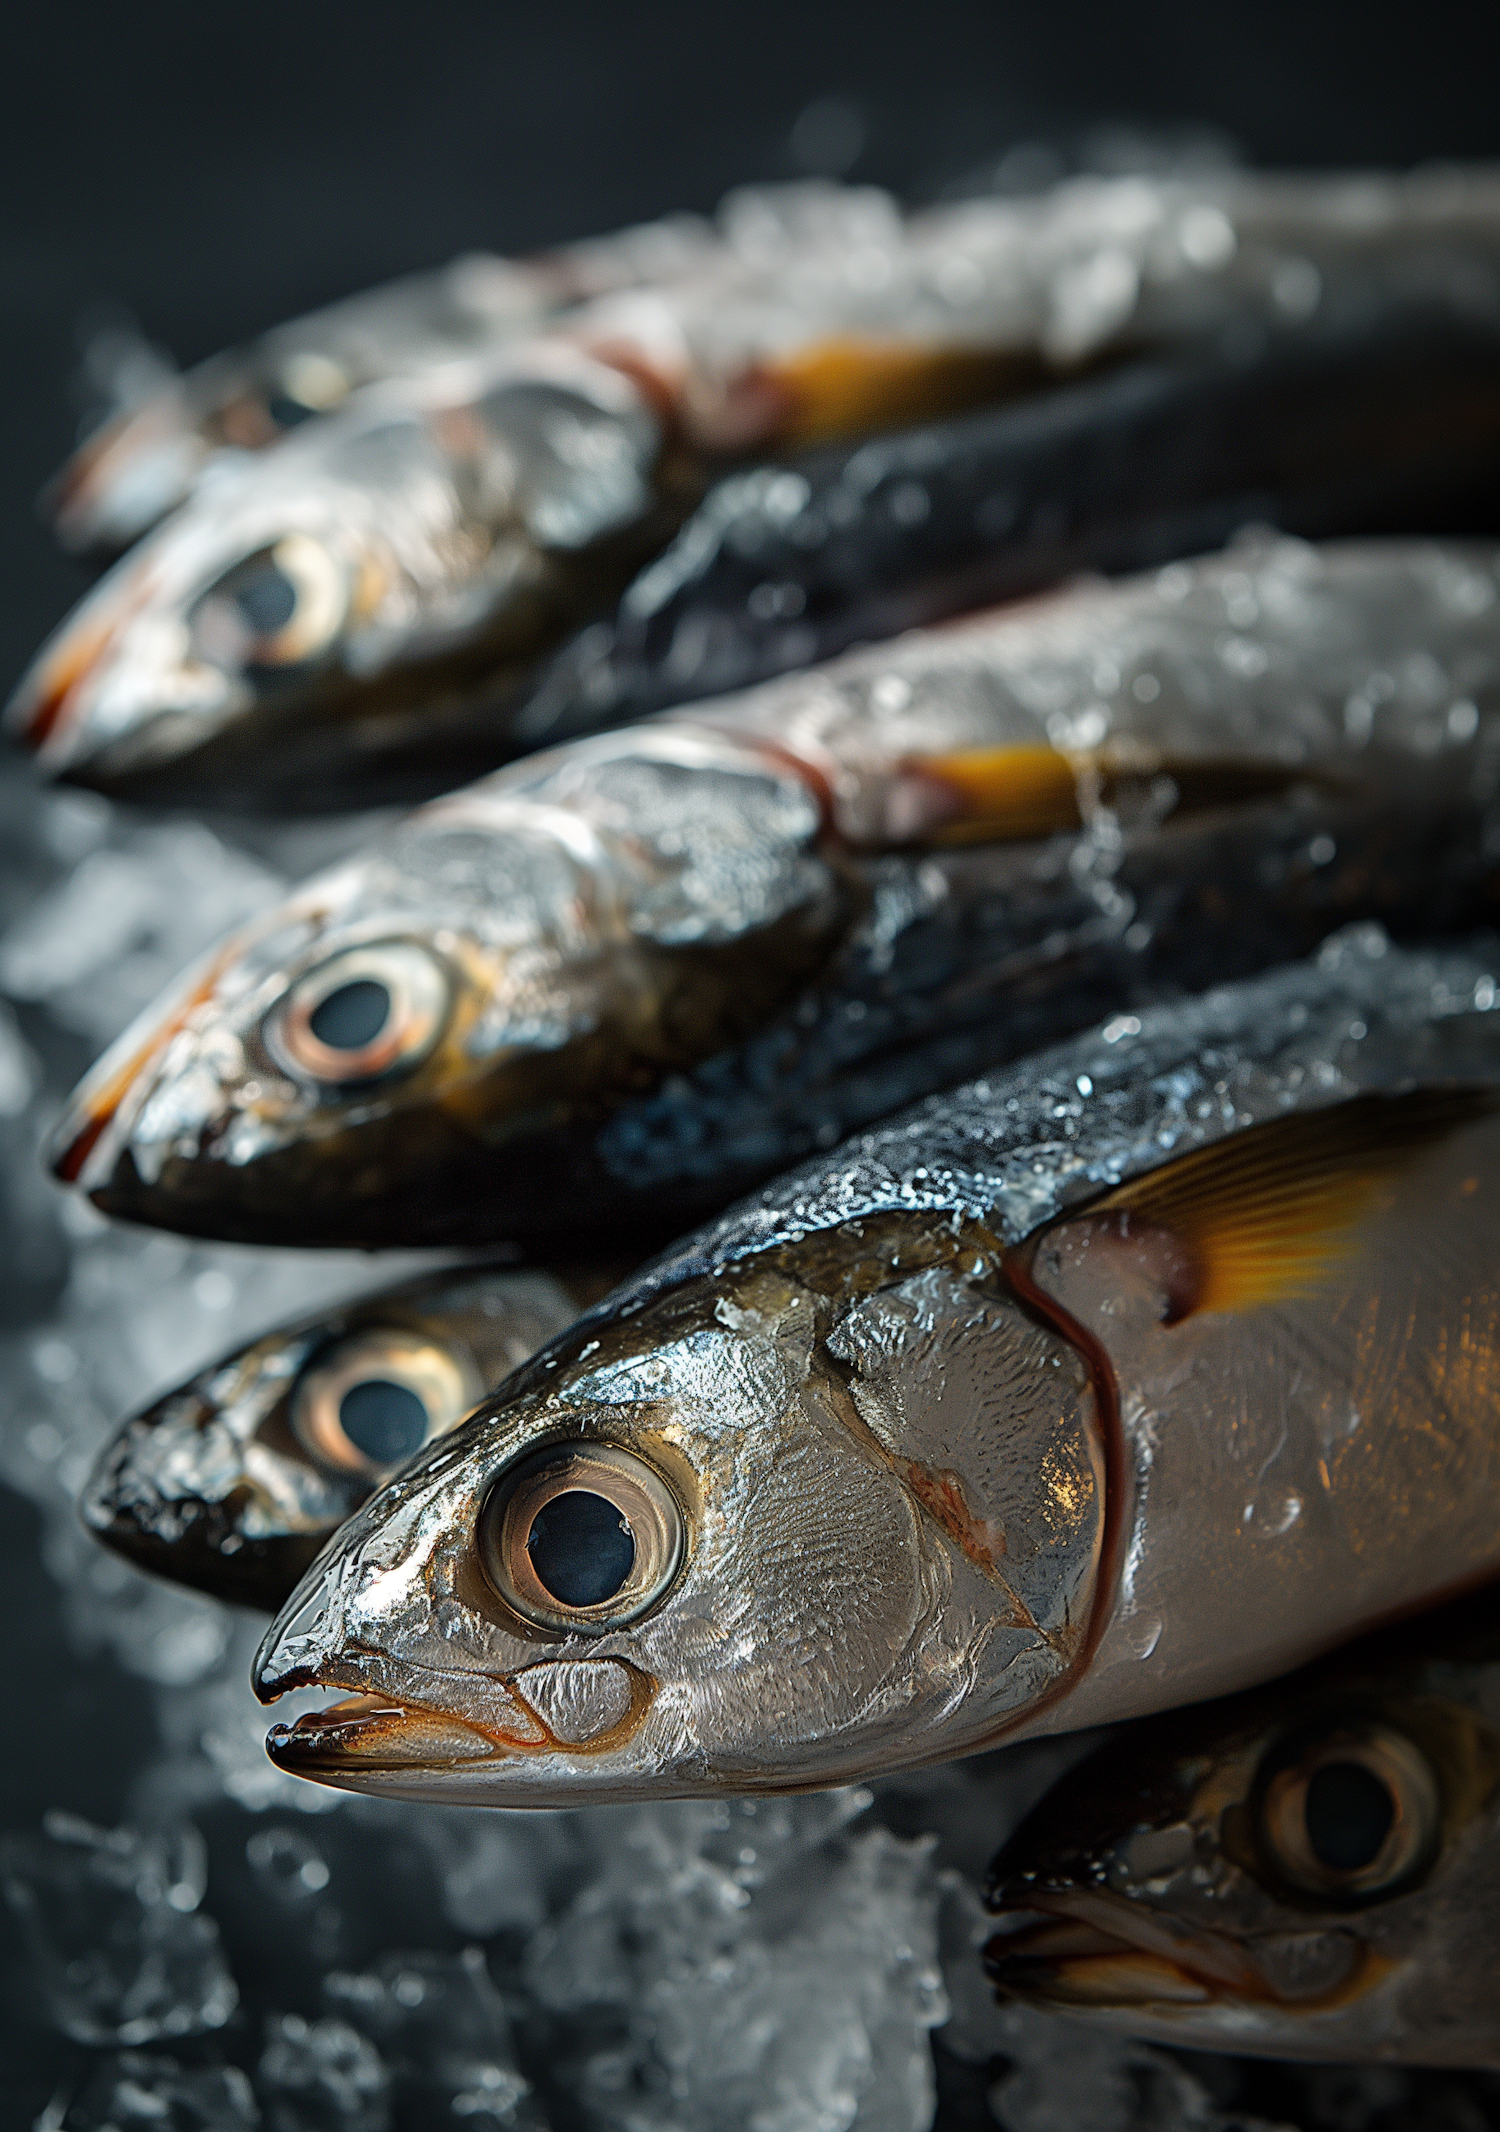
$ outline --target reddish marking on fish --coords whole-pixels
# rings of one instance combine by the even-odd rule
[[[991,1521],[976,1515],[968,1499],[961,1475],[951,1470],[934,1470],[917,1461],[901,1461],[900,1470],[908,1488],[927,1512],[951,1536],[962,1551],[985,1575],[998,1575],[997,1557],[1007,1553],[1003,1532],[997,1533]]]
[[[142,1070],[184,1025],[194,1010],[212,996],[222,971],[237,951],[239,942],[228,943],[213,959],[204,975],[175,1011],[106,1079],[100,1090],[87,1096],[80,1105],[85,1120],[53,1163],[54,1174],[65,1184],[76,1183],[88,1159]]]

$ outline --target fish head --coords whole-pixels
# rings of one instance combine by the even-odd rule
[[[796,776],[720,741],[667,734],[594,743],[555,777],[545,758],[423,811],[229,940],[105,1054],[79,1089],[54,1139],[55,1168],[110,1214],[237,1241],[481,1245],[574,1219],[561,1179],[590,1158],[592,1127],[632,1092],[707,1054],[763,1013],[825,944],[844,909],[816,849],[818,803]]]
[[[345,1691],[345,1698],[270,1735],[278,1765],[335,1786],[415,1797],[515,1806],[818,1787],[967,1751],[1056,1696],[1085,1652],[1099,1581],[1104,1482],[1091,1382],[1081,1358],[1027,1314],[1006,1287],[993,1243],[899,1216],[826,1233],[684,1281],[631,1310],[600,1308],[367,1504],[330,1544],[265,1640],[255,1680],[263,1700],[314,1683]]]
[[[1468,1704],[1445,1693],[1326,1679],[1288,1695],[1283,1685],[1128,1727],[1075,1767],[1022,1823],[991,1866],[986,1899],[1002,1925],[986,1947],[986,1965],[1000,1997],[1053,2008],[1179,2044],[1290,2057],[1413,2056],[1414,2033],[1442,2056],[1441,2030],[1458,2022],[1466,1946],[1476,1931],[1467,1904],[1493,1917],[1494,1788],[1500,1773],[1500,1733]],[[1433,2024],[1429,1993],[1448,2008]]]
[[[79,1501],[83,1520],[99,1539],[147,1570],[231,1600],[273,1611],[284,1602],[328,1536],[379,1485],[428,1443],[454,1427],[482,1396],[575,1314],[571,1296],[549,1275],[487,1268],[452,1270],[270,1333],[219,1361],[125,1422],[102,1452]]]
[[[10,702],[8,724],[49,773],[120,795],[218,792],[279,774],[295,799],[296,784],[277,756],[320,766],[349,722],[431,707],[433,696],[480,686],[510,662],[531,660],[567,626],[573,602],[599,596],[577,552],[645,513],[662,431],[636,386],[608,366],[558,357],[521,376],[475,378],[470,367],[369,390],[343,411],[289,435],[277,448],[223,465],[174,516],[121,559],[43,647]]]

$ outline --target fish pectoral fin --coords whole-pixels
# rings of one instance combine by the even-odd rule
[[[1331,787],[1334,780],[1301,766],[1231,759],[1180,760],[1135,749],[1063,752],[1043,743],[1018,743],[1005,746],[906,756],[901,760],[892,830],[898,841],[912,838],[940,845],[1041,838],[1077,830],[1102,809],[1135,820],[1146,794],[1167,783],[1148,811],[1154,820],[1250,805],[1307,784]]]
[[[1119,1219],[1124,1237],[1138,1230],[1167,1243],[1162,1263],[1170,1269],[1164,1322],[1173,1323],[1201,1311],[1243,1311],[1308,1293],[1359,1248],[1361,1226],[1386,1205],[1400,1174],[1429,1147],[1497,1106],[1496,1091],[1446,1087],[1393,1096],[1366,1096],[1310,1113],[1274,1120],[1183,1157],[1112,1192],[1093,1209],[1096,1219]]]

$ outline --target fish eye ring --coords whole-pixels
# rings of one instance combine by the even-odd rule
[[[686,1557],[686,1519],[674,1491],[654,1467],[619,1446],[591,1439],[552,1444],[503,1471],[481,1507],[477,1530],[480,1559],[491,1586],[514,1612],[535,1625],[561,1631],[601,1634],[639,1619],[663,1598],[676,1579]]]
[[[343,624],[349,609],[351,591],[347,570],[323,543],[302,532],[289,532],[267,547],[250,554],[224,572],[198,599],[192,611],[191,626],[197,649],[213,663],[229,667],[285,668],[302,664],[325,649]]]
[[[404,1465],[422,1446],[454,1427],[483,1396],[483,1385],[471,1358],[400,1327],[370,1327],[349,1334],[314,1356],[293,1385],[289,1416],[293,1434],[316,1461],[339,1472],[374,1477]]]
[[[385,941],[337,953],[300,977],[267,1016],[264,1031],[267,1047],[280,1065],[297,1079],[338,1086],[411,1070],[428,1056],[444,1032],[453,990],[447,971],[425,947],[410,941]]]
[[[1263,1856],[1277,1877],[1298,1891],[1353,1903],[1388,1895],[1396,1886],[1417,1881],[1430,1867],[1440,1836],[1442,1808],[1437,1778],[1428,1759],[1411,1739],[1390,1727],[1374,1724],[1345,1726],[1273,1756],[1258,1786],[1257,1832]]]

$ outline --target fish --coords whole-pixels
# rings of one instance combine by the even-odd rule
[[[1343,271],[1452,275],[1488,287],[1500,270],[1500,178],[1481,173],[1404,181],[1230,177],[1210,181],[1076,180],[1036,199],[957,202],[904,218],[887,195],[854,187],[798,196],[794,214],[757,209],[717,267],[584,302],[538,335],[407,380],[389,380],[287,437],[227,485],[194,498],[107,574],[39,652],[6,716],[43,771],[123,798],[293,810],[399,798],[411,777],[455,783],[515,751],[511,731],[549,653],[612,606],[729,465],[950,414],[1146,348],[1175,349],[1303,307]]]
[[[1140,1002],[1284,960],[1359,917],[1430,931],[1479,923],[1490,905],[1500,730],[1500,552],[1466,545],[1375,543],[1323,549],[1272,539],[1120,584],[1094,585],[907,637],[750,692],[544,752],[416,813],[217,947],[102,1057],[61,1115],[50,1149],[55,1172],[111,1216],[234,1241],[365,1246],[517,1244],[532,1252],[575,1248],[581,1208],[593,1243],[642,1258],[757,1183],[910,1101]]]
[[[1114,1735],[1060,1781],[1013,1834],[991,1867],[986,1898],[1000,1921],[985,1958],[999,1995],[1184,2046],[1295,2058],[1497,2068],[1500,2059],[1500,1608],[1493,1587],[1361,1641],[1273,1686],[1150,1720]]]
[[[276,1612],[328,1537],[380,1482],[427,1442],[455,1427],[489,1389],[615,1283],[610,1276],[581,1263],[558,1270],[525,1269],[503,1262],[460,1265],[358,1296],[334,1310],[273,1330],[224,1357],[126,1420],[101,1451],[78,1501],[83,1522],[98,1539],[151,1573],[236,1604]]]
[[[1353,927],[1306,961],[1103,1027],[902,1114],[732,1208],[598,1304],[366,1503],[340,1531],[271,1627],[254,1667],[260,1698],[321,1686],[338,1697],[268,1736],[276,1766],[325,1784],[387,1795],[503,1806],[820,1787],[882,1775],[1040,1734],[1083,1729],[1254,1686],[1404,1609],[1499,1572],[1500,1202],[1483,1186],[1500,1147],[1500,942],[1402,952],[1373,927]]]
[[[291,431],[344,405],[365,386],[440,368],[469,353],[518,340],[585,300],[642,282],[658,283],[689,269],[720,243],[708,221],[685,214],[528,258],[509,259],[482,252],[466,253],[438,270],[408,275],[293,320],[179,373],[160,376],[97,423],[43,493],[42,509],[62,547],[78,554],[118,554],[191,495],[203,481],[264,451]]]
[[[1500,304],[1465,287],[1445,292],[1344,288],[1306,320],[1267,332],[1237,331],[1191,354],[1141,358],[1010,404],[734,473],[716,485],[666,550],[638,575],[609,619],[586,626],[557,657],[516,719],[515,732],[532,747],[638,718],[686,700],[734,690],[964,611],[1036,592],[1086,570],[1120,575],[1217,548],[1253,524],[1316,539],[1372,534],[1494,532],[1500,516]]]

